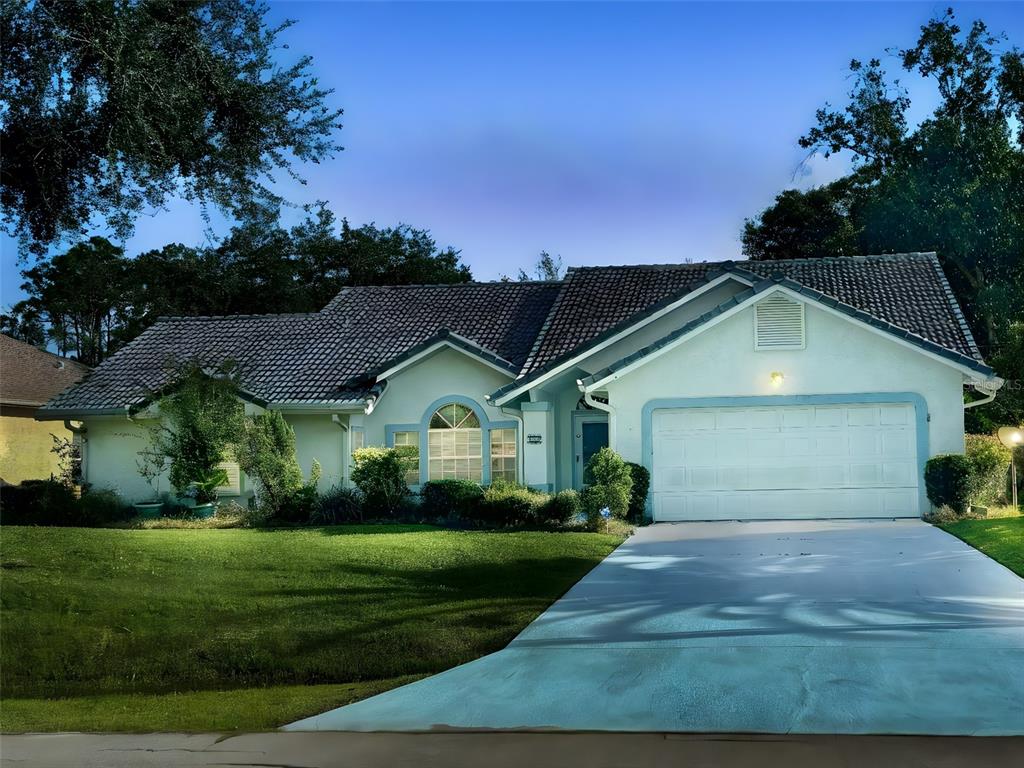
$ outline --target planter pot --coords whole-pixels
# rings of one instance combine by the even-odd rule
[[[214,516],[216,511],[216,503],[206,503],[204,504],[196,504],[192,509],[192,516],[199,518],[209,518]]]
[[[137,503],[133,505],[139,517],[143,519],[154,519],[161,516],[163,505],[163,501],[152,501],[148,502]]]

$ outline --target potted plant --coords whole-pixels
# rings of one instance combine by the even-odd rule
[[[228,482],[228,476],[225,470],[215,467],[199,479],[191,481],[179,501],[184,506],[189,507],[194,517],[212,517],[216,511],[218,496],[217,488]]]
[[[166,457],[154,449],[147,449],[137,453],[139,457],[136,462],[139,473],[146,481],[153,490],[154,494],[151,499],[135,503],[134,507],[140,518],[151,519],[159,517],[164,505],[159,489],[161,477],[165,469]]]

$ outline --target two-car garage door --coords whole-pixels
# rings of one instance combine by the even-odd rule
[[[915,413],[910,403],[660,409],[652,413],[652,501],[655,521],[778,518],[918,517],[919,500]]]

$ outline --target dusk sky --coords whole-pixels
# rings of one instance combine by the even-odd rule
[[[843,103],[849,59],[871,57],[913,43],[920,27],[946,3],[863,4],[413,3],[271,2],[273,17],[298,20],[285,34],[284,62],[308,52],[323,86],[335,88],[331,103],[344,108],[343,151],[331,162],[299,169],[310,184],[281,189],[298,204],[322,199],[353,224],[403,222],[431,230],[440,245],[455,245],[477,279],[488,280],[530,266],[542,248],[563,257],[567,265],[716,260],[740,257],[739,235],[744,219],[763,209],[782,188],[827,183],[845,171],[846,159],[813,160],[800,171],[806,153],[795,144],[825,100]],[[202,244],[205,230],[197,209],[178,204],[138,221],[136,235],[125,244],[129,255],[172,242]],[[962,26],[978,17],[1024,46],[1024,12],[1018,3],[954,3]],[[4,235],[1,304],[21,299],[15,243]],[[905,74],[918,118],[931,107],[929,84]],[[216,235],[224,235],[230,224],[215,218]],[[300,214],[287,210],[284,223],[293,224]],[[887,57],[888,70],[897,72],[897,61]]]

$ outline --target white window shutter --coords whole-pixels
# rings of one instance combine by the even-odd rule
[[[805,348],[805,306],[803,302],[794,300],[780,293],[775,293],[755,305],[755,350],[761,351],[774,350],[796,350]]]

